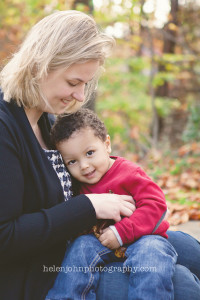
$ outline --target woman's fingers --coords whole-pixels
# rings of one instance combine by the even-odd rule
[[[127,202],[129,202],[135,205],[135,202],[132,196],[128,195],[118,195],[121,199]]]
[[[132,197],[130,196],[125,195],[109,194],[90,194],[86,195],[88,196],[92,203],[96,212],[96,217],[99,219],[112,219],[116,222],[120,221],[121,220],[121,216],[125,216],[129,217],[134,212],[135,208],[135,203]]]
[[[133,213],[134,210],[125,206],[122,206],[121,211],[120,209],[120,214],[121,216],[130,217]]]
[[[129,216],[134,212],[136,208],[134,198],[133,200],[132,196],[124,195],[119,195],[122,205],[122,208],[121,215],[125,216]]]
[[[130,209],[133,213],[134,212],[136,208],[134,200],[132,204],[132,201],[131,203],[127,201],[121,200],[123,206]]]
[[[116,214],[114,211],[112,219],[116,222],[119,222],[121,220],[121,216],[120,211],[116,211]]]
[[[121,216],[128,217],[130,217],[133,213],[135,209],[135,206],[134,205],[129,203],[130,204],[128,208],[127,203],[122,202],[122,203],[119,204],[119,207],[115,207],[115,212],[113,212],[113,219],[115,222],[119,222],[121,220]]]

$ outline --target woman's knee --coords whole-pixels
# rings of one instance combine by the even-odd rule
[[[174,291],[174,299],[177,300],[186,300],[190,299],[191,300],[195,300],[199,299],[200,295],[200,282],[198,278],[185,267],[181,265],[177,264],[175,267],[175,272],[173,277]]]
[[[179,264],[186,267],[200,279],[200,244],[196,239],[189,235],[180,231],[168,231],[167,233],[169,237],[168,239],[169,241],[173,246],[178,254],[177,264]]]
[[[197,254],[199,257],[200,259],[200,243],[195,238],[188,234],[180,231],[169,231],[171,230],[167,231],[168,237],[168,241],[173,245],[177,252],[182,251],[185,249],[187,250],[194,249],[196,250]]]

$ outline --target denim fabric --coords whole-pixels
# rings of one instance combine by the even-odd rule
[[[149,299],[170,300],[174,299],[174,293],[172,279],[174,272],[177,259],[177,254],[174,248],[167,240],[160,236],[144,236],[136,242],[129,246],[126,252],[128,258],[127,258],[123,266],[130,266],[134,269],[130,271],[129,280],[129,284],[128,299]],[[139,267],[135,270],[134,266]]]
[[[91,300],[96,299],[96,291],[98,286],[100,275],[103,271],[108,274],[111,272],[120,273],[129,280],[128,289],[128,295],[125,299],[131,299],[166,300],[174,299],[174,295],[172,279],[177,258],[176,252],[171,244],[165,239],[159,236],[144,236],[136,242],[128,246],[126,253],[126,259],[123,265],[119,268],[113,269],[113,265],[109,270],[107,264],[111,261],[118,261],[111,250],[105,247],[92,235],[86,235],[78,238],[68,247],[62,266],[64,271],[59,273],[53,287],[49,292],[46,299],[60,299],[64,300],[75,299],[73,300],[84,299]],[[121,293],[121,283],[118,282],[116,300]],[[105,299],[104,296],[97,294],[100,299]],[[123,274],[125,272],[129,272],[129,276]],[[112,293],[111,299],[115,298]]]
[[[173,277],[173,281],[175,288],[176,286],[174,296],[175,300],[187,300],[185,299],[192,300],[200,300],[200,282],[198,278],[193,274],[185,267],[181,265],[177,264],[176,269],[175,276]],[[191,287],[190,285],[191,282]]]
[[[200,243],[195,239],[189,235],[185,233],[178,231],[168,231],[167,233],[169,237],[168,240],[174,247],[178,255],[177,264],[175,268],[175,272],[173,277],[174,291],[174,300],[200,300],[200,282],[197,277],[197,275],[200,279]],[[111,299],[123,300],[128,299],[128,280],[129,276],[126,272],[126,274],[116,272],[110,273],[106,273],[102,272],[100,278],[99,285],[97,291],[97,300],[113,300]],[[122,266],[122,263],[111,263],[106,266],[109,268],[114,268]],[[120,287],[120,293],[119,290],[119,285]]]
[[[128,292],[129,274],[127,273],[124,274],[119,272],[108,273],[102,272],[100,278],[99,285],[97,291],[97,300],[113,300],[111,299],[123,300],[128,299]],[[197,277],[193,274],[185,267],[177,264],[175,267],[175,272],[173,277],[174,291],[174,300],[200,300],[200,282]],[[123,263],[114,262],[107,265],[107,268],[114,269],[118,268],[123,267]]]
[[[188,234],[184,233],[180,231],[169,231],[167,232],[168,236],[168,241],[172,244],[176,251],[178,255],[177,262],[177,264],[181,265],[187,268],[193,273],[200,279],[200,244],[198,241]],[[199,298],[200,300],[200,295]]]

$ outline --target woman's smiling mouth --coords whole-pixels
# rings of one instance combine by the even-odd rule
[[[63,99],[60,100],[65,104],[67,104],[72,100]]]

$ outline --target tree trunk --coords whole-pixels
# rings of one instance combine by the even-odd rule
[[[171,0],[171,6],[170,17],[170,21],[166,23],[163,29],[163,38],[164,42],[163,47],[163,53],[174,53],[176,44],[175,41],[176,35],[176,31],[169,28],[172,28],[171,24],[178,25],[178,17],[177,19],[178,11],[178,0]],[[156,94],[158,96],[164,97],[168,97],[169,95],[169,87],[167,82],[166,81],[163,85],[158,87]],[[165,66],[161,65],[159,67],[159,71],[161,72],[165,72]]]

